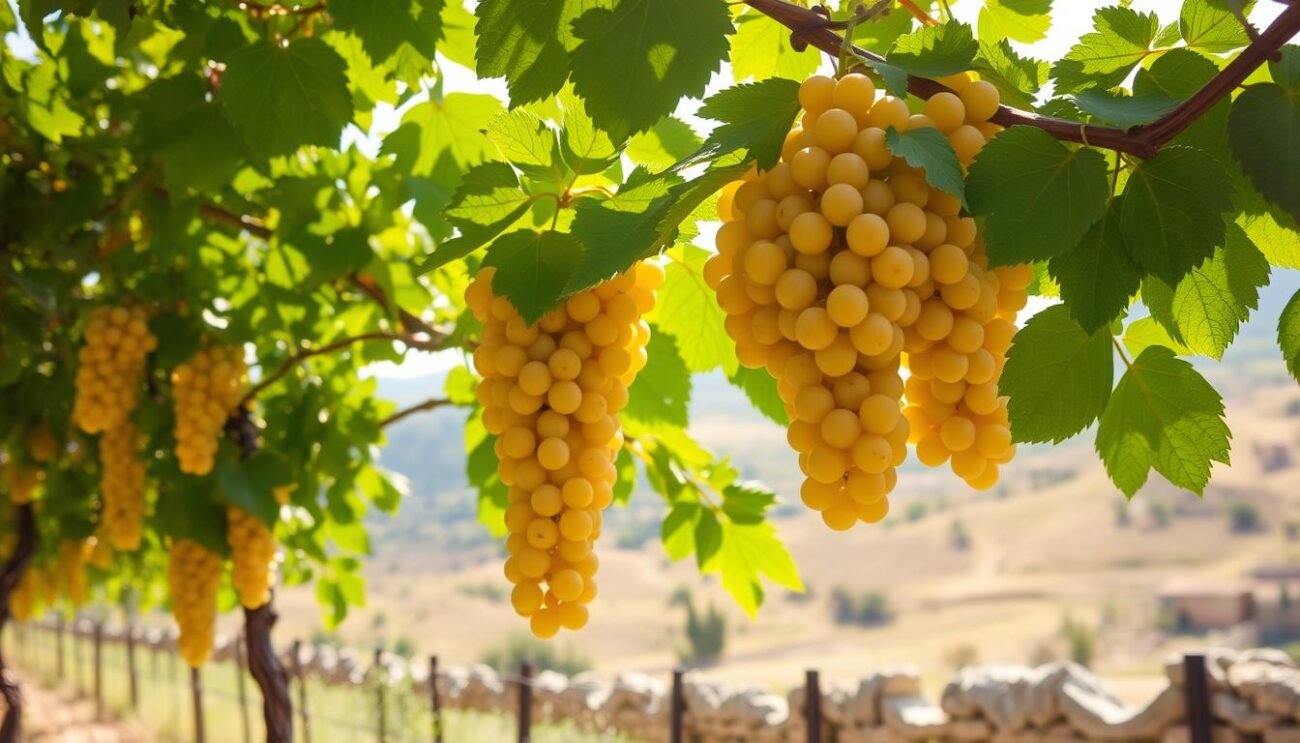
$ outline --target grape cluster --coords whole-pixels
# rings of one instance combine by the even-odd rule
[[[212,471],[219,444],[219,435],[231,412],[238,404],[243,392],[247,370],[241,349],[237,347],[211,346],[200,351],[172,371],[175,424],[176,454],[181,471],[189,474],[206,475]]]
[[[191,540],[179,539],[170,546],[168,569],[168,579],[173,614],[179,629],[178,646],[179,654],[192,667],[202,666],[212,652],[217,611],[217,596],[222,574],[222,561],[219,555]]]
[[[87,560],[89,564],[98,569],[103,570],[107,570],[112,566],[113,549],[106,538],[98,534],[90,539],[91,549]]]
[[[149,331],[146,313],[141,308],[111,307],[103,306],[92,310],[84,335],[84,344],[79,353],[79,364],[75,382],[76,390],[73,417],[77,425],[87,433],[99,433],[121,425],[136,406],[139,383],[144,373],[146,357],[157,347],[157,338]]]
[[[591,548],[601,532],[603,509],[610,505],[617,472],[613,461],[624,444],[618,414],[628,402],[628,387],[646,363],[650,327],[641,317],[652,309],[665,276],[662,266],[644,261],[611,280],[573,295],[530,327],[506,298],[492,295],[493,268],[482,269],[466,291],[467,305],[484,326],[482,344],[474,351],[474,365],[483,378],[475,391],[499,461],[499,477],[509,488],[506,576],[513,585],[512,604],[518,614],[529,618],[531,631],[540,638],[551,638],[562,628],[578,630],[588,621],[588,605],[596,595],[595,577],[599,563]]]
[[[75,609],[85,604],[88,597],[88,584],[85,567],[93,546],[93,540],[89,539],[79,540],[65,539],[60,541],[57,562],[57,566],[63,595]]]
[[[43,478],[44,474],[40,469],[19,463],[11,459],[4,468],[7,488],[11,502],[15,505],[23,505],[31,502],[36,487]]]
[[[9,610],[17,622],[23,623],[29,620],[34,614],[42,592],[40,571],[30,565],[23,575],[20,581],[9,597]]]
[[[50,462],[58,454],[58,443],[47,426],[39,424],[29,429],[27,437],[27,446],[33,460],[42,464]]]
[[[767,172],[754,172],[723,190],[717,207],[723,223],[716,236],[717,253],[706,264],[703,277],[716,293],[742,366],[767,369],[775,379],[791,421],[787,436],[805,476],[800,496],[834,530],[883,519],[909,440],[920,441],[947,423],[953,445],[965,444],[962,418],[976,428],[967,450],[992,452],[1002,462],[1011,455],[1009,434],[1004,444],[993,424],[1005,420],[1005,404],[997,395],[996,378],[1015,326],[1006,318],[1022,305],[1031,273],[1025,268],[989,270],[973,218],[961,216],[959,199],[929,186],[923,173],[889,151],[886,131],[935,127],[947,137],[963,166],[969,164],[987,139],[1001,128],[987,121],[999,107],[997,89],[964,74],[943,80],[957,93],[942,92],[926,100],[922,113],[912,114],[904,100],[878,94],[870,77],[849,73],[838,80],[818,75],[803,82],[798,95],[805,114],[784,143],[780,162]],[[958,473],[982,484],[988,462],[963,453]],[[902,409],[905,394],[911,411],[920,404],[922,379],[939,393],[923,415]],[[960,405],[969,388],[981,414]]]
[[[100,439],[101,485],[102,505],[100,524],[102,534],[113,548],[120,551],[134,551],[139,547],[143,536],[146,507],[145,478],[145,464],[142,454],[143,436],[135,424],[128,419],[119,425],[105,431]]]
[[[232,581],[241,605],[248,609],[256,609],[266,604],[270,599],[270,588],[274,580],[275,570],[276,539],[272,531],[255,517],[238,507],[230,506],[227,510],[227,542],[231,549]]]

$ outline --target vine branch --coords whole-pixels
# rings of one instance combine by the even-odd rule
[[[245,408],[261,392],[278,381],[304,361],[310,358],[335,352],[356,343],[377,340],[400,341],[409,345],[411,341],[405,335],[383,332],[372,332],[343,338],[321,346],[302,350],[286,359],[277,370],[262,379],[248,391],[240,401],[238,408]]]
[[[39,535],[36,524],[33,504],[27,503],[16,507],[17,540],[13,552],[0,570],[0,631],[10,619],[10,597],[21,581],[39,545]],[[0,652],[0,697],[4,701],[6,710],[0,723],[0,742],[9,743],[19,740],[21,733],[21,721],[23,704],[21,688],[6,665]]]
[[[1115,127],[1089,124],[1046,116],[1004,105],[990,118],[994,123],[1004,126],[1028,126],[1041,129],[1057,139],[1118,151],[1144,158],[1150,157],[1236,88],[1259,67],[1276,55],[1281,48],[1300,31],[1300,2],[1290,2],[1277,18],[1201,89],[1155,121],[1126,130]],[[832,56],[838,55],[845,39],[834,30],[836,26],[815,11],[781,0],[743,0],[746,4],[791,29],[793,40],[805,42]],[[908,91],[920,97],[926,97],[949,89],[937,81],[920,77],[908,76]],[[884,57],[851,44],[853,54],[865,60],[883,62]]]
[[[445,398],[432,398],[422,402],[400,410],[386,417],[379,422],[379,427],[383,428],[396,423],[412,415],[422,412],[433,410],[439,407],[452,404],[451,401]]]

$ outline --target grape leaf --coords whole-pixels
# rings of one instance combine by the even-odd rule
[[[1243,229],[1254,244],[1261,249],[1270,264],[1285,268],[1300,268],[1300,228],[1292,217],[1277,206],[1266,201],[1243,176],[1234,179],[1235,187],[1234,207],[1237,212],[1236,224]]]
[[[518,177],[508,164],[496,161],[490,161],[474,167],[464,177],[459,188],[445,212],[448,221],[463,231],[472,231],[478,228],[498,226],[498,233],[522,213],[521,208],[526,207],[530,197],[521,187]]]
[[[1139,69],[1133,84],[1133,96],[1166,96],[1181,101],[1191,96],[1218,73],[1218,65],[1206,57],[1184,47],[1165,52],[1148,67]],[[1171,141],[1170,145],[1184,145],[1199,148],[1223,161],[1227,159],[1227,125],[1231,102],[1226,98],[1198,116],[1194,122]]]
[[[577,203],[571,231],[587,248],[573,275],[569,291],[578,291],[619,273],[650,253],[658,238],[660,222],[673,204],[672,190],[680,181],[674,175],[648,176],[637,170],[612,198],[601,202],[585,198]]]
[[[497,115],[488,124],[488,137],[496,146],[502,157],[531,177],[541,180],[558,180],[563,177],[564,167],[559,154],[559,143],[556,133],[539,117],[523,109],[515,109]]]
[[[1107,7],[1097,10],[1094,16],[1094,31],[1084,34],[1065,56],[1054,65],[1052,71],[1057,93],[1068,93],[1090,88],[1108,89],[1120,84],[1149,53],[1159,31],[1158,17],[1153,13],[1142,14],[1127,7]]]
[[[594,0],[481,0],[476,7],[478,43],[475,58],[479,77],[506,77],[512,107],[531,101],[542,99],[559,91],[567,79],[570,64],[569,54],[577,42],[571,31],[571,22],[588,9],[605,4]]]
[[[990,140],[970,166],[966,194],[973,214],[986,216],[985,235],[990,262],[995,265],[1010,265],[1049,258],[1070,251],[1104,212],[1110,188],[1107,181],[1105,159],[1099,152],[1086,148],[1071,150],[1042,130],[1025,127],[1013,127]]]
[[[1006,39],[991,43],[981,43],[979,56],[976,61],[976,66],[982,77],[992,83],[1000,90],[1002,103],[1029,109],[1035,108],[1035,98],[1049,74],[1049,67],[1046,62],[1020,55]]]
[[[801,80],[815,73],[821,61],[820,54],[816,48],[809,47],[797,52],[790,43],[790,30],[768,16],[749,8],[737,20],[736,34],[731,43],[731,62],[734,79],[738,82],[749,79],[761,80],[773,77],[780,77]]]
[[[1123,339],[1124,345],[1133,356],[1139,356],[1149,346],[1163,346],[1172,350],[1178,355],[1186,355],[1192,352],[1173,338],[1161,323],[1157,322],[1155,318],[1149,316],[1140,318],[1129,324],[1124,332]]]
[[[1228,123],[1229,140],[1233,153],[1256,189],[1267,199],[1279,206],[1295,219],[1300,219],[1300,169],[1292,167],[1300,156],[1300,105],[1286,89],[1277,84],[1266,83],[1248,86],[1234,101]]]
[[[214,474],[221,499],[253,516],[268,528],[274,527],[280,510],[273,493],[276,488],[290,483],[291,479],[285,458],[273,452],[261,450],[246,459],[234,460],[224,459],[219,462]]]
[[[701,149],[702,159],[709,159],[740,149],[746,149],[761,169],[769,169],[778,161],[783,143],[800,108],[797,97],[798,83],[784,78],[773,78],[761,82],[734,86],[708,98],[698,112],[699,116],[721,122],[709,136]]]
[[[898,37],[911,31],[913,18],[909,14],[902,11],[878,14],[865,22],[858,22],[853,29],[853,42],[859,46],[882,55],[888,52]]]
[[[623,414],[648,424],[663,423],[683,428],[689,424],[687,409],[691,392],[691,382],[690,373],[678,352],[676,339],[670,334],[661,331],[652,333],[647,349],[648,360],[646,365],[629,388],[629,400]]]
[[[409,43],[414,50],[426,57],[432,57],[442,33],[441,24],[442,0],[333,0],[329,9],[335,29],[353,34],[359,38],[367,54],[377,65],[386,62],[403,43]]]
[[[576,92],[587,102],[587,109],[594,121],[617,141],[650,127],[663,116],[673,111],[683,96],[701,96],[711,76],[728,56],[728,35],[733,31],[727,7],[722,3],[693,0],[623,0],[611,9],[591,8],[572,23],[573,34],[581,41],[571,54],[571,73]]]
[[[1050,273],[1059,284],[1061,295],[1072,318],[1089,334],[1103,328],[1126,309],[1130,300],[1140,287],[1142,274],[1129,258],[1118,229],[1118,210],[1113,202],[1105,216],[1094,224],[1075,248],[1068,252],[1052,258],[1049,264]]]
[[[724,588],[752,619],[763,602],[764,594],[761,578],[765,577],[779,585],[794,591],[805,590],[792,557],[776,535],[775,527],[771,523],[744,524],[729,520],[722,523],[722,539],[716,565]]]
[[[1278,342],[1288,370],[1300,382],[1300,290],[1291,299],[1280,314],[1278,325]]]
[[[790,420],[779,394],[776,381],[765,369],[751,369],[739,366],[734,373],[728,376],[730,382],[743,391],[755,409],[780,426],[787,426]]]
[[[721,366],[732,372],[738,367],[732,342],[725,332],[723,325],[723,313],[703,278],[703,265],[711,253],[693,245],[676,245],[668,254],[673,259],[666,268],[666,282],[659,292],[658,302],[649,319],[664,331],[673,334],[678,343],[678,349],[688,369],[694,372],[708,371]]]
[[[766,517],[766,512],[777,502],[777,494],[758,482],[747,481],[726,485],[722,490],[723,502],[722,506],[724,511],[733,522],[739,524],[760,524]]]
[[[1015,440],[1021,442],[1059,442],[1075,435],[1092,423],[1106,409],[1113,379],[1113,357],[1110,333],[1104,329],[1089,335],[1071,318],[1065,306],[1055,305],[1035,314],[1015,336],[1000,383],[1000,391],[1009,396],[1010,423]]]
[[[937,129],[929,127],[914,129],[902,134],[891,125],[886,131],[886,145],[895,156],[904,158],[909,165],[922,169],[928,184],[958,198],[964,208],[968,207],[965,196],[964,181],[960,164],[955,153],[946,137]]]
[[[901,99],[906,99],[909,94],[908,87],[908,73],[901,68],[888,62],[871,59],[863,59],[864,63],[869,67],[881,78],[888,93]]]
[[[495,147],[485,134],[489,124],[504,108],[496,97],[489,95],[453,93],[440,100],[434,98],[412,106],[403,117],[401,126],[386,138],[381,153],[396,154],[412,175],[429,176],[448,166],[466,169],[483,161],[495,153]]]
[[[1096,448],[1115,484],[1130,497],[1142,486],[1152,467],[1175,485],[1200,493],[1208,480],[1212,461],[1228,463],[1230,433],[1224,420],[1222,400],[1212,386],[1185,361],[1176,358],[1173,350],[1160,346],[1148,346],[1132,364],[1113,392],[1097,431]]]
[[[1052,0],[986,0],[978,18],[978,32],[980,40],[991,44],[1008,39],[1024,43],[1033,43],[1044,38],[1051,24]]]
[[[1161,95],[1124,95],[1097,89],[1086,89],[1069,97],[1080,110],[1097,120],[1114,125],[1122,129],[1127,129],[1153,121],[1166,113],[1179,103],[1178,99]]]
[[[1245,29],[1233,12],[1234,5],[1244,18],[1254,5],[1254,0],[1190,0],[1184,0],[1179,19],[1179,32],[1189,48],[1198,48],[1213,53],[1224,53],[1247,45],[1251,41]]]
[[[1133,262],[1147,273],[1158,276],[1167,283],[1176,284],[1185,274],[1212,254],[1215,247],[1222,244],[1226,230],[1222,214],[1231,208],[1231,184],[1222,165],[1205,153],[1186,147],[1166,147],[1153,157],[1139,163],[1134,167],[1124,188],[1119,221],[1120,231]]]
[[[481,413],[469,417],[465,425],[466,474],[468,482],[478,490],[478,520],[494,538],[501,538],[507,531],[504,519],[504,512],[509,503],[508,488],[498,477],[498,459],[494,449],[494,437],[489,436],[483,425]]]
[[[703,141],[688,124],[677,118],[665,117],[655,124],[651,129],[633,136],[629,142],[626,152],[634,163],[657,171],[668,167],[685,158],[700,147]]]
[[[530,230],[519,230],[499,237],[493,243],[485,256],[484,265],[497,268],[492,282],[494,293],[507,297],[529,325],[535,322],[558,302],[583,254],[583,245],[572,235],[553,231],[537,232]]]
[[[197,75],[180,75],[157,81],[147,89],[138,125],[139,142],[142,151],[155,154],[163,162],[163,180],[169,190],[180,194],[191,188],[201,192],[218,191],[228,182],[240,165],[242,147],[233,128],[218,105],[207,100],[207,87]]]
[[[1236,225],[1232,225],[1227,234],[1225,246],[1216,249],[1212,257],[1186,275],[1170,293],[1165,284],[1158,300],[1150,287],[1143,295],[1152,298],[1151,312],[1159,322],[1172,330],[1171,335],[1193,352],[1220,359],[1240,327],[1258,305],[1258,288],[1268,282],[1269,266],[1265,258]]]
[[[561,116],[562,130],[560,140],[565,164],[581,175],[601,172],[616,162],[623,148],[612,141],[607,133],[601,131],[587,114],[582,101],[573,94],[571,88],[565,88],[557,98],[563,112]]]
[[[952,21],[935,26],[929,26],[899,37],[886,57],[889,63],[902,69],[910,74],[922,77],[939,77],[970,69],[979,50],[979,45],[968,25]]]
[[[305,144],[337,147],[343,128],[352,117],[353,107],[344,72],[346,65],[342,57],[324,42],[314,38],[301,38],[283,47],[268,41],[259,41],[229,54],[223,74],[219,98],[228,116],[250,153],[260,159],[292,153]]]
[[[475,67],[476,38],[475,29],[476,21],[475,16],[465,9],[462,0],[444,0],[444,7],[441,16],[441,23],[443,36],[438,45],[438,53],[457,64],[470,69]]]

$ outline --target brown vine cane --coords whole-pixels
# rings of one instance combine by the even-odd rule
[[[1149,158],[1237,87],[1252,73],[1271,58],[1300,31],[1300,3],[1288,1],[1287,6],[1268,28],[1257,34],[1248,46],[1201,89],[1155,121],[1126,130],[1114,127],[1095,125],[1046,116],[1004,105],[1000,106],[991,121],[1004,127],[1027,126],[1041,129],[1057,139]],[[747,4],[790,29],[793,36],[833,56],[838,56],[845,46],[843,37],[835,30],[840,24],[827,22],[825,16],[815,10],[778,0],[742,0]],[[908,76],[908,91],[924,99],[949,89],[931,79]],[[864,60],[884,63],[886,58],[854,45],[848,45],[853,54]]]

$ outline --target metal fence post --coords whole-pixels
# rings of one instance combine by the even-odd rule
[[[531,743],[532,693],[533,666],[529,661],[525,660],[520,663],[518,685],[519,700],[518,713],[518,743]]]
[[[194,737],[195,743],[205,743],[206,739],[203,704],[202,678],[200,668],[192,667],[190,673],[194,720]]]
[[[373,661],[370,671],[375,688],[377,711],[377,737],[378,743],[386,743],[387,732],[386,727],[386,706],[383,658],[383,651],[381,647],[377,647],[374,652]]]
[[[298,639],[292,643],[292,672],[299,682],[299,704],[300,724],[302,731],[302,740],[306,743],[311,743],[311,733],[308,709],[308,699],[306,679],[302,672],[300,651],[301,643]]]
[[[805,694],[805,717],[807,725],[807,743],[821,743],[821,697],[819,681],[819,671],[809,669],[806,673]]]
[[[684,670],[680,667],[674,669],[672,673],[672,683],[670,717],[670,743],[683,743],[684,737],[684,695],[683,680]]]
[[[1184,685],[1190,743],[1211,743],[1213,737],[1210,690],[1205,655],[1200,653],[1186,654],[1184,660]]]
[[[103,719],[102,655],[103,629],[102,621],[95,621],[93,628],[94,689],[95,697],[95,711],[96,719]]]
[[[431,701],[433,743],[443,743],[443,729],[438,688],[438,659],[436,655],[430,655],[430,661],[429,678]]]
[[[246,743],[251,743],[251,725],[248,711],[246,687],[245,681],[244,646],[242,634],[236,634],[234,646],[234,656],[236,671],[236,686],[240,717],[242,725],[242,740]]]

